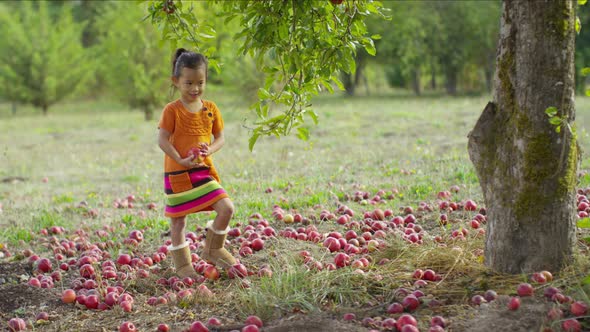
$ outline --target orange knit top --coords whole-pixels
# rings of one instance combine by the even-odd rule
[[[197,148],[200,142],[204,142],[210,145],[212,136],[221,132],[225,126],[220,112],[215,103],[211,101],[202,100],[203,108],[199,111],[195,113],[190,112],[183,104],[181,100],[179,99],[166,105],[162,113],[158,128],[164,129],[171,133],[170,140],[171,143],[183,158],[186,158],[191,148]],[[169,156],[165,154],[164,168],[165,172],[183,171],[188,169],[177,163]],[[210,175],[214,177],[219,183],[221,182],[213,163],[212,156],[205,157],[204,163],[210,167]]]

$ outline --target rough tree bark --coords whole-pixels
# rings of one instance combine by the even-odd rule
[[[512,273],[523,273],[542,270],[556,271],[566,263],[571,256],[575,241],[575,188],[580,151],[573,126],[575,114],[574,103],[574,44],[575,0],[503,1],[500,38],[497,51],[493,101],[487,105],[469,136],[468,152],[477,172],[487,208],[488,224],[485,247],[485,263],[495,271]],[[564,125],[558,134],[544,111],[551,106],[557,107],[559,116],[567,117],[567,123],[572,125],[573,132]]]

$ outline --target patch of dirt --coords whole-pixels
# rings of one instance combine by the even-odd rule
[[[353,323],[349,323],[323,316],[303,315],[296,315],[278,321],[275,323],[264,327],[264,332],[321,332],[330,331],[353,332],[367,331],[367,328],[358,325]]]
[[[17,283],[22,282],[21,276],[27,276],[31,275],[31,268],[27,262],[21,261],[22,262],[4,263],[0,263],[0,286],[9,283]]]
[[[57,301],[55,295],[49,289],[35,288],[23,283],[19,284],[7,284],[0,287],[0,314],[4,314],[11,315],[15,310],[30,307],[43,307],[49,304],[55,306]]]
[[[488,304],[484,304],[474,311],[471,316],[462,321],[453,320],[452,331],[471,332],[505,331],[520,332],[540,331],[544,324],[546,315],[552,304],[538,298],[528,297],[521,298],[521,305],[519,309],[512,311],[507,308],[507,304],[509,300],[508,296],[503,295],[498,297],[498,299]]]

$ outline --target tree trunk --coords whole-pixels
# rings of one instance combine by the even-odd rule
[[[448,66],[445,70],[445,87],[448,94],[453,96],[456,95],[457,91],[457,83],[458,71],[455,67]]]
[[[144,108],[144,119],[147,121],[151,121],[153,118],[153,110],[150,106]]]
[[[43,106],[42,104],[42,111],[44,116],[47,116],[48,114],[48,105],[44,104]]]
[[[16,115],[17,111],[17,106],[16,102],[12,102],[12,115]]]
[[[420,77],[421,75],[420,68],[415,68],[412,72],[412,87],[415,94],[415,95],[420,96],[421,94],[421,82]]]
[[[574,133],[568,128],[575,118],[574,99],[574,42],[575,2],[568,0],[549,1],[504,1],[496,63],[493,101],[487,105],[469,136],[468,151],[480,181],[487,210],[488,223],[485,247],[485,263],[495,271],[512,273],[524,273],[542,270],[556,271],[566,263],[571,256],[575,242],[575,188],[580,151]],[[559,134],[549,122],[545,110],[550,106],[558,107],[558,116],[568,117]]]
[[[431,88],[433,91],[436,90],[436,72],[434,64],[434,61],[432,61],[431,68],[431,78],[430,82]]]

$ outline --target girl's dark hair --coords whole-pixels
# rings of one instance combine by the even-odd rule
[[[178,48],[175,52],[172,61],[172,75],[178,78],[181,74],[182,68],[187,68],[196,69],[200,67],[200,66],[204,66],[207,74],[208,68],[208,61],[206,57],[202,54],[189,51],[183,48]]]

